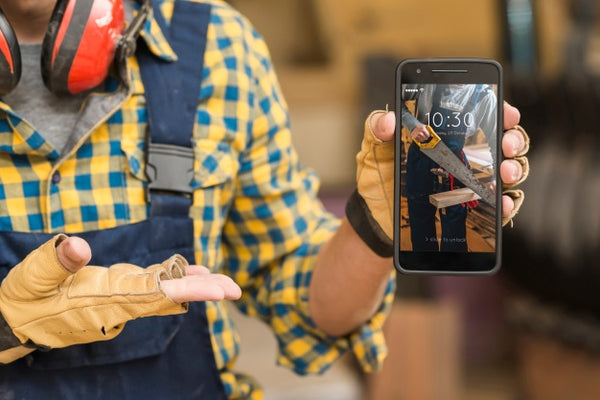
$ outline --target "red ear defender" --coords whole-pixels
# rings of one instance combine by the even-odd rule
[[[125,28],[123,0],[58,0],[52,15],[42,46],[42,75],[45,83],[50,91],[61,94],[76,93],[95,87],[105,80],[114,57],[116,45]]]
[[[20,49],[14,32],[10,24],[0,9],[0,95],[5,95],[15,88],[21,76],[21,64]]]

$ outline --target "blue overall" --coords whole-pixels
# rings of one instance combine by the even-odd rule
[[[444,212],[440,212],[441,238],[438,244],[435,222],[436,207],[429,202],[429,195],[450,189],[449,185],[440,188],[438,176],[432,173],[431,169],[436,169],[440,166],[420,151],[418,146],[413,142],[409,147],[407,159],[406,182],[406,188],[411,235],[411,239],[413,251],[432,252],[442,251],[449,252],[466,252],[468,248],[466,238],[466,227],[467,207],[460,204],[444,208]],[[441,98],[444,90],[451,90],[445,85],[438,85],[433,93],[431,115],[437,114],[443,116],[443,120],[438,123],[439,128],[434,128],[441,139],[464,163],[468,165],[463,149],[468,128],[463,117],[457,127],[445,128],[451,125],[448,120],[455,110],[444,109],[441,105]],[[474,107],[481,92],[481,85],[478,86],[462,113],[472,112]],[[455,188],[465,186],[456,180]]]
[[[174,316],[142,318],[127,323],[122,333],[113,340],[52,350],[47,352],[37,351],[6,366],[0,366],[0,398],[29,399],[225,399],[225,393],[215,362],[206,316],[205,303],[192,303],[187,314]],[[155,16],[180,59],[175,63],[166,63],[152,56],[144,43],[140,40],[138,52],[149,110],[150,135],[152,142],[191,146],[191,136],[203,67],[206,32],[210,17],[210,6],[186,1],[177,1],[171,26],[167,27],[156,6],[154,10]],[[191,198],[179,194],[151,193],[150,218],[142,222],[104,230],[77,233],[89,242],[93,253],[91,264],[108,266],[115,263],[126,262],[144,266],[162,262],[174,253],[179,253],[192,263],[194,259],[194,235],[192,221],[188,215]],[[4,279],[10,268],[18,263],[31,251],[51,238],[53,234],[0,231],[0,279]]]

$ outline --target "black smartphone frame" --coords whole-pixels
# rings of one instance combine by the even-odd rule
[[[407,59],[398,64],[396,71],[396,93],[395,98],[396,126],[395,145],[396,157],[395,161],[394,218],[394,265],[399,272],[421,274],[493,274],[500,268],[502,248],[502,198],[499,168],[502,159],[501,142],[503,130],[503,78],[502,67],[497,61],[489,59],[457,58],[440,59]],[[401,250],[401,182],[402,126],[402,85],[409,83],[433,84],[438,83],[456,83],[497,84],[496,164],[494,170],[496,184],[495,247],[493,252],[418,252]]]

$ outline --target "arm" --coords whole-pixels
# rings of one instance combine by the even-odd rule
[[[404,102],[403,101],[402,108],[402,122],[405,127],[409,130],[412,139],[423,142],[429,139],[430,135],[424,124],[422,123],[409,111]]]
[[[402,122],[405,127],[410,131],[412,131],[419,125],[423,125],[410,111],[406,105],[405,101],[409,99],[404,99],[402,103]]]
[[[387,282],[395,276],[392,259],[379,256],[369,248],[345,218],[340,228],[329,242],[325,245],[320,253],[311,283],[310,294],[310,310],[316,324],[331,335],[338,336],[349,333],[373,316],[374,312],[380,305],[384,295]],[[393,213],[391,209],[393,201],[393,139],[396,120],[393,112],[385,113],[372,113],[366,121],[364,139],[357,159],[358,165],[357,181],[359,194],[367,200],[367,204],[374,215],[384,213],[378,221],[384,235],[391,239],[393,235]],[[390,180],[383,193],[378,193],[380,175],[387,176]],[[374,178],[368,167],[373,164],[381,165],[381,174]]]
[[[402,99],[402,111],[401,120],[403,125],[411,132],[420,125],[423,125],[410,111],[406,105],[406,101],[416,100],[416,106],[418,106],[420,97],[423,95],[423,97],[427,97],[428,94],[417,91],[407,91],[404,89],[418,89],[419,86],[416,84],[410,84],[403,88]]]
[[[323,246],[318,258],[311,282],[309,299],[311,314],[316,324],[322,329],[332,336],[341,336],[349,333],[373,316],[382,302],[390,277],[393,273],[392,259],[379,257],[363,242],[345,218],[339,229],[329,242]]]
[[[412,139],[420,142],[424,142],[428,140],[430,136],[429,132],[424,124],[420,121],[410,111],[406,105],[406,100],[416,100],[416,105],[417,109],[421,107],[429,108],[433,90],[429,85],[426,90],[420,91],[412,91],[408,92],[404,91],[402,97],[402,124],[409,132]],[[407,85],[406,88],[416,89],[420,87],[416,83],[411,85]]]
[[[251,82],[248,95],[241,93],[240,98],[249,99],[247,115],[237,114],[239,131],[245,138],[236,141],[237,174],[231,185],[232,198],[222,231],[224,269],[243,289],[242,297],[236,304],[242,312],[260,319],[270,326],[277,339],[278,347],[277,363],[300,374],[321,373],[346,351],[353,351],[364,371],[371,371],[380,367],[385,354],[382,323],[392,300],[394,280],[388,279],[383,303],[379,302],[375,317],[360,326],[349,335],[342,337],[332,337],[315,325],[309,306],[309,289],[319,252],[340,227],[340,221],[326,211],[318,198],[319,181],[313,171],[301,164],[293,147],[287,108],[264,44],[257,33],[246,35],[247,44],[241,47],[250,50],[240,64],[254,66],[244,70],[243,81]]]

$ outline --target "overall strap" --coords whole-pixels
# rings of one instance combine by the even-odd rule
[[[163,60],[151,53],[144,41],[140,39],[136,55],[139,61],[142,80],[144,85],[147,104],[149,129],[147,144],[147,156],[148,198],[151,216],[188,216],[191,201],[194,157],[191,140],[193,134],[203,71],[207,29],[210,21],[211,8],[210,4],[198,3],[185,0],[177,0],[174,4],[173,16],[169,26],[161,13],[158,0],[151,0],[154,17],[178,58],[176,62]]]

